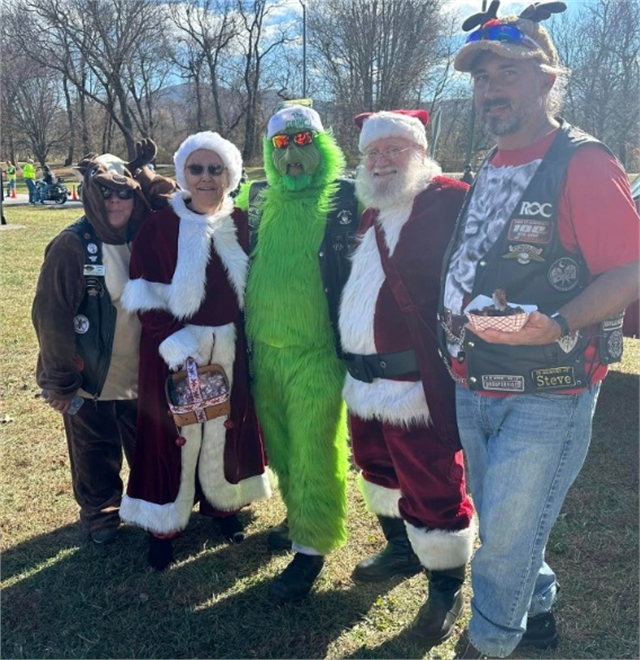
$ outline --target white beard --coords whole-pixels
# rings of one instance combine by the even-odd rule
[[[393,169],[393,166],[385,168],[377,168],[370,172],[362,162],[357,170],[356,183],[356,195],[366,208],[371,208],[382,210],[410,204],[415,197],[426,188],[434,177],[441,174],[441,168],[435,161],[415,151],[404,169],[398,169],[391,175],[380,177],[375,172]]]

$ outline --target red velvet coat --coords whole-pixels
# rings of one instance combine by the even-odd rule
[[[203,216],[191,212],[184,204],[186,193],[177,193],[169,208],[155,214],[143,223],[134,242],[131,263],[131,278],[123,297],[123,304],[129,309],[138,311],[142,325],[140,361],[138,435],[128,488],[121,509],[121,518],[157,533],[169,533],[185,528],[194,500],[204,497],[214,508],[231,511],[270,494],[263,448],[249,387],[242,314],[248,260],[245,252],[248,238],[245,217],[239,212],[233,213],[230,199],[219,214]],[[190,355],[200,365],[216,362],[224,367],[231,381],[231,413],[228,419],[220,418],[182,428],[179,435],[168,410],[165,394],[165,383],[170,372],[182,366]],[[180,434],[186,439],[186,445],[176,441]]]
[[[468,186],[446,177],[435,177],[427,189],[416,196],[408,219],[402,228],[399,240],[390,257],[383,231],[376,222],[377,211],[369,209],[362,216],[359,231],[364,241],[370,241],[371,256],[377,258],[378,252],[386,278],[381,287],[375,305],[372,334],[374,346],[366,345],[362,351],[353,351],[350,346],[343,346],[349,352],[391,353],[413,347],[418,357],[419,371],[404,380],[421,380],[430,418],[440,439],[455,448],[460,448],[455,413],[454,384],[438,352],[437,328],[437,313],[442,261]],[[366,384],[362,387],[364,406],[376,411],[376,415],[392,423],[407,423],[419,415],[415,400],[402,409],[401,400],[402,392],[397,381],[380,380],[376,401],[370,404],[364,402],[365,393],[373,389]],[[352,413],[359,414],[349,400],[349,382],[345,391]],[[341,334],[343,334],[342,317],[347,298],[344,290],[341,315]],[[358,382],[350,381],[356,388],[360,387]],[[369,228],[376,234],[367,236]],[[352,298],[358,298],[356,289]]]

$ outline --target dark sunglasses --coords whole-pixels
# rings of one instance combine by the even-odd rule
[[[528,48],[537,49],[541,47],[531,38],[514,25],[494,24],[489,26],[479,28],[470,34],[466,39],[466,43],[471,43],[483,40],[493,41],[506,43],[521,44]]]
[[[121,190],[117,190],[109,188],[105,186],[100,186],[100,189],[103,199],[106,200],[110,199],[115,194],[119,199],[126,200],[134,198],[135,191],[129,188]]]
[[[314,134],[310,131],[304,131],[292,135],[282,134],[273,136],[272,140],[273,146],[277,149],[285,149],[290,145],[291,141],[298,146],[305,146],[311,144],[313,141]]]
[[[206,168],[210,176],[221,176],[225,169],[224,165],[217,164],[215,165],[208,165]],[[192,176],[199,176],[203,174],[205,170],[205,166],[198,164],[193,164],[186,166],[186,168]]]

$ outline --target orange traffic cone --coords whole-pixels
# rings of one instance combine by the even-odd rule
[[[11,193],[11,197],[12,199],[16,199],[17,198],[16,189],[14,188],[12,188]]]
[[[77,201],[78,199],[76,191],[76,187],[77,186],[73,185],[72,190],[72,201]]]

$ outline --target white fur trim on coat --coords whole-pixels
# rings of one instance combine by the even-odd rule
[[[244,308],[244,296],[248,267],[248,257],[238,242],[237,229],[231,215],[234,203],[229,199],[224,200],[222,209],[217,213],[209,215],[201,215],[189,210],[185,203],[190,197],[188,192],[180,191],[172,197],[171,205],[180,219],[178,239],[176,268],[170,284],[154,282],[139,278],[131,281],[127,284],[121,303],[129,311],[146,311],[155,309],[168,311],[178,319],[186,319],[197,312],[206,296],[206,271],[210,258],[210,250],[214,249],[220,258],[237,298],[240,308]]]
[[[359,138],[359,147],[361,154],[365,152],[369,145],[378,140],[391,137],[398,137],[406,139],[426,149],[427,145],[425,126],[419,119],[409,116],[390,111],[382,111],[374,114],[364,120]]]
[[[476,528],[474,518],[469,526],[464,530],[452,531],[437,529],[427,529],[415,527],[405,521],[407,531],[413,550],[425,568],[431,570],[445,570],[462,566],[469,562],[472,555],[475,538]]]
[[[267,473],[253,476],[236,484],[227,481],[224,474],[225,416],[204,423],[183,427],[180,432],[186,441],[181,450],[181,470],[179,491],[174,501],[163,505],[125,496],[122,501],[120,513],[122,519],[156,533],[168,533],[182,530],[187,525],[193,506],[195,491],[195,474],[197,470],[202,489],[208,501],[219,510],[234,511],[251,502],[271,497],[271,486]],[[220,364],[226,370],[231,388],[233,384],[233,366],[235,358],[235,347],[236,329],[234,323],[218,327],[188,326],[171,337],[187,331],[197,345],[193,355],[200,366],[212,363]]]
[[[399,500],[402,495],[400,489],[390,489],[368,481],[363,476],[361,471],[358,475],[358,484],[363,495],[367,510],[379,516],[384,516],[392,518],[400,518],[399,506]]]
[[[353,256],[351,274],[344,288],[340,305],[339,326],[343,350],[350,353],[368,355],[377,353],[374,331],[376,305],[385,277],[377,244],[374,228],[372,226],[364,235]],[[409,382],[375,378],[372,383],[366,383],[355,379],[348,373],[343,391],[343,396],[351,412],[364,419],[375,419],[397,425],[428,424],[429,412],[421,381]]]
[[[176,179],[183,190],[187,189],[185,174],[185,166],[190,154],[199,149],[206,149],[214,152],[219,155],[228,171],[228,184],[227,193],[236,189],[242,176],[242,157],[236,146],[215,132],[204,131],[189,136],[182,143],[174,155]]]

